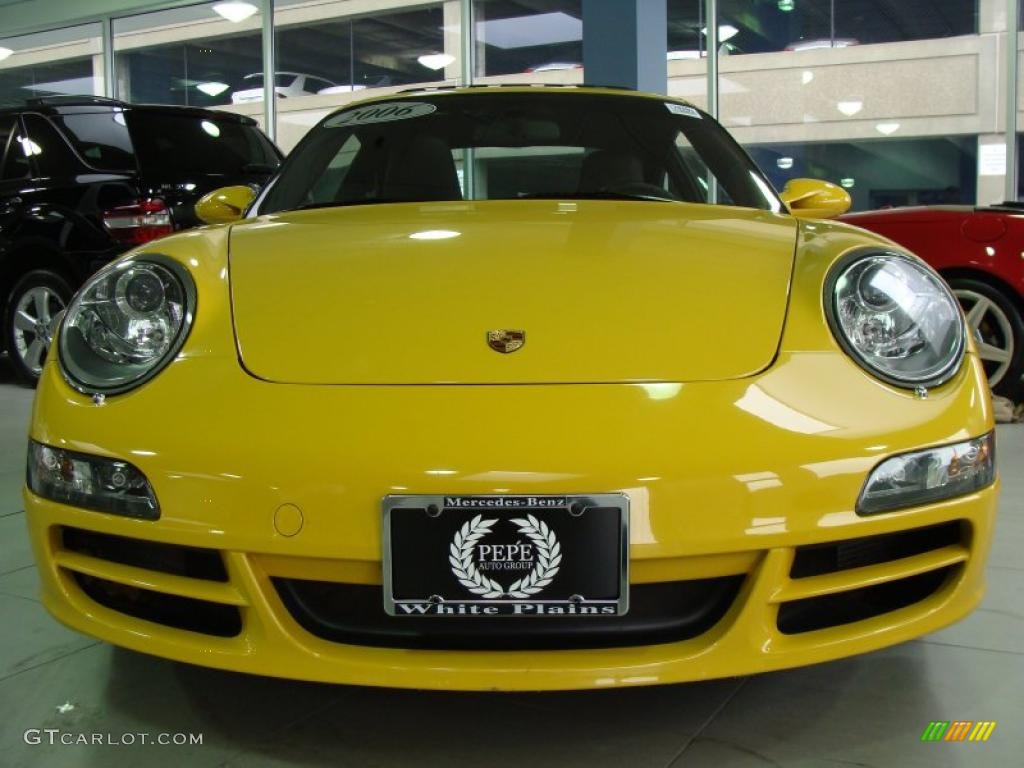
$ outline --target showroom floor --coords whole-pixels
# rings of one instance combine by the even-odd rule
[[[12,384],[4,362],[0,361],[0,656],[0,766],[363,766],[705,766],[901,766],[1020,766],[1024,748],[1024,496],[1024,424],[999,427],[999,457],[1004,486],[996,539],[989,566],[990,588],[983,606],[964,622],[926,638],[857,658],[755,677],[655,688],[556,694],[453,694],[379,690],[301,683],[208,670],[123,651],[66,630],[50,618],[37,601],[37,580],[27,540],[20,497],[24,468],[24,435],[33,393]],[[922,743],[919,739],[930,720],[995,720],[998,724],[987,743]],[[202,746],[117,746],[141,734],[202,734]],[[67,734],[101,734],[116,745],[48,745],[45,728]],[[44,743],[29,744],[36,732]]]

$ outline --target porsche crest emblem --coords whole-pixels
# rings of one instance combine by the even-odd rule
[[[509,353],[517,351],[525,345],[525,331],[517,329],[497,329],[487,331],[487,342],[490,348],[501,353]]]

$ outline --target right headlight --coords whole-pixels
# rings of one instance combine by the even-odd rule
[[[187,270],[172,259],[152,254],[145,254],[135,259],[124,261],[98,273],[81,289],[69,307],[62,322],[58,347],[60,368],[70,385],[85,393],[117,394],[138,386],[159,372],[179,351],[191,327],[196,305],[195,286]]]
[[[929,268],[906,254],[872,249],[856,252],[835,266],[826,283],[825,306],[833,334],[848,353],[872,374],[889,383],[908,388],[937,386],[953,376],[961,364],[965,347],[965,325],[959,306],[947,285]]]

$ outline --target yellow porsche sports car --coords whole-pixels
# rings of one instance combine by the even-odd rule
[[[687,103],[654,95],[594,88],[485,87],[394,93],[337,110],[312,129],[256,199],[248,188],[219,189],[197,206],[211,226],[144,245],[94,276],[69,305],[38,388],[30,434],[25,502],[46,607],[67,626],[118,645],[182,661],[260,674],[367,685],[488,690],[585,688],[673,682],[761,672],[864,652],[931,632],[968,614],[982,597],[997,494],[992,418],[985,376],[954,298],[930,267],[883,238],[823,219],[850,204],[843,189],[799,179],[779,194],[716,121]]]

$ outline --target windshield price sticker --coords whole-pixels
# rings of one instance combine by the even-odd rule
[[[396,102],[372,105],[347,111],[327,121],[325,125],[329,127],[338,127],[397,121],[426,116],[436,111],[436,105],[422,102],[402,102]]]
[[[686,116],[698,119],[701,119],[700,113],[694,108],[689,106],[673,103],[666,102],[665,104],[669,112],[673,114]]]

